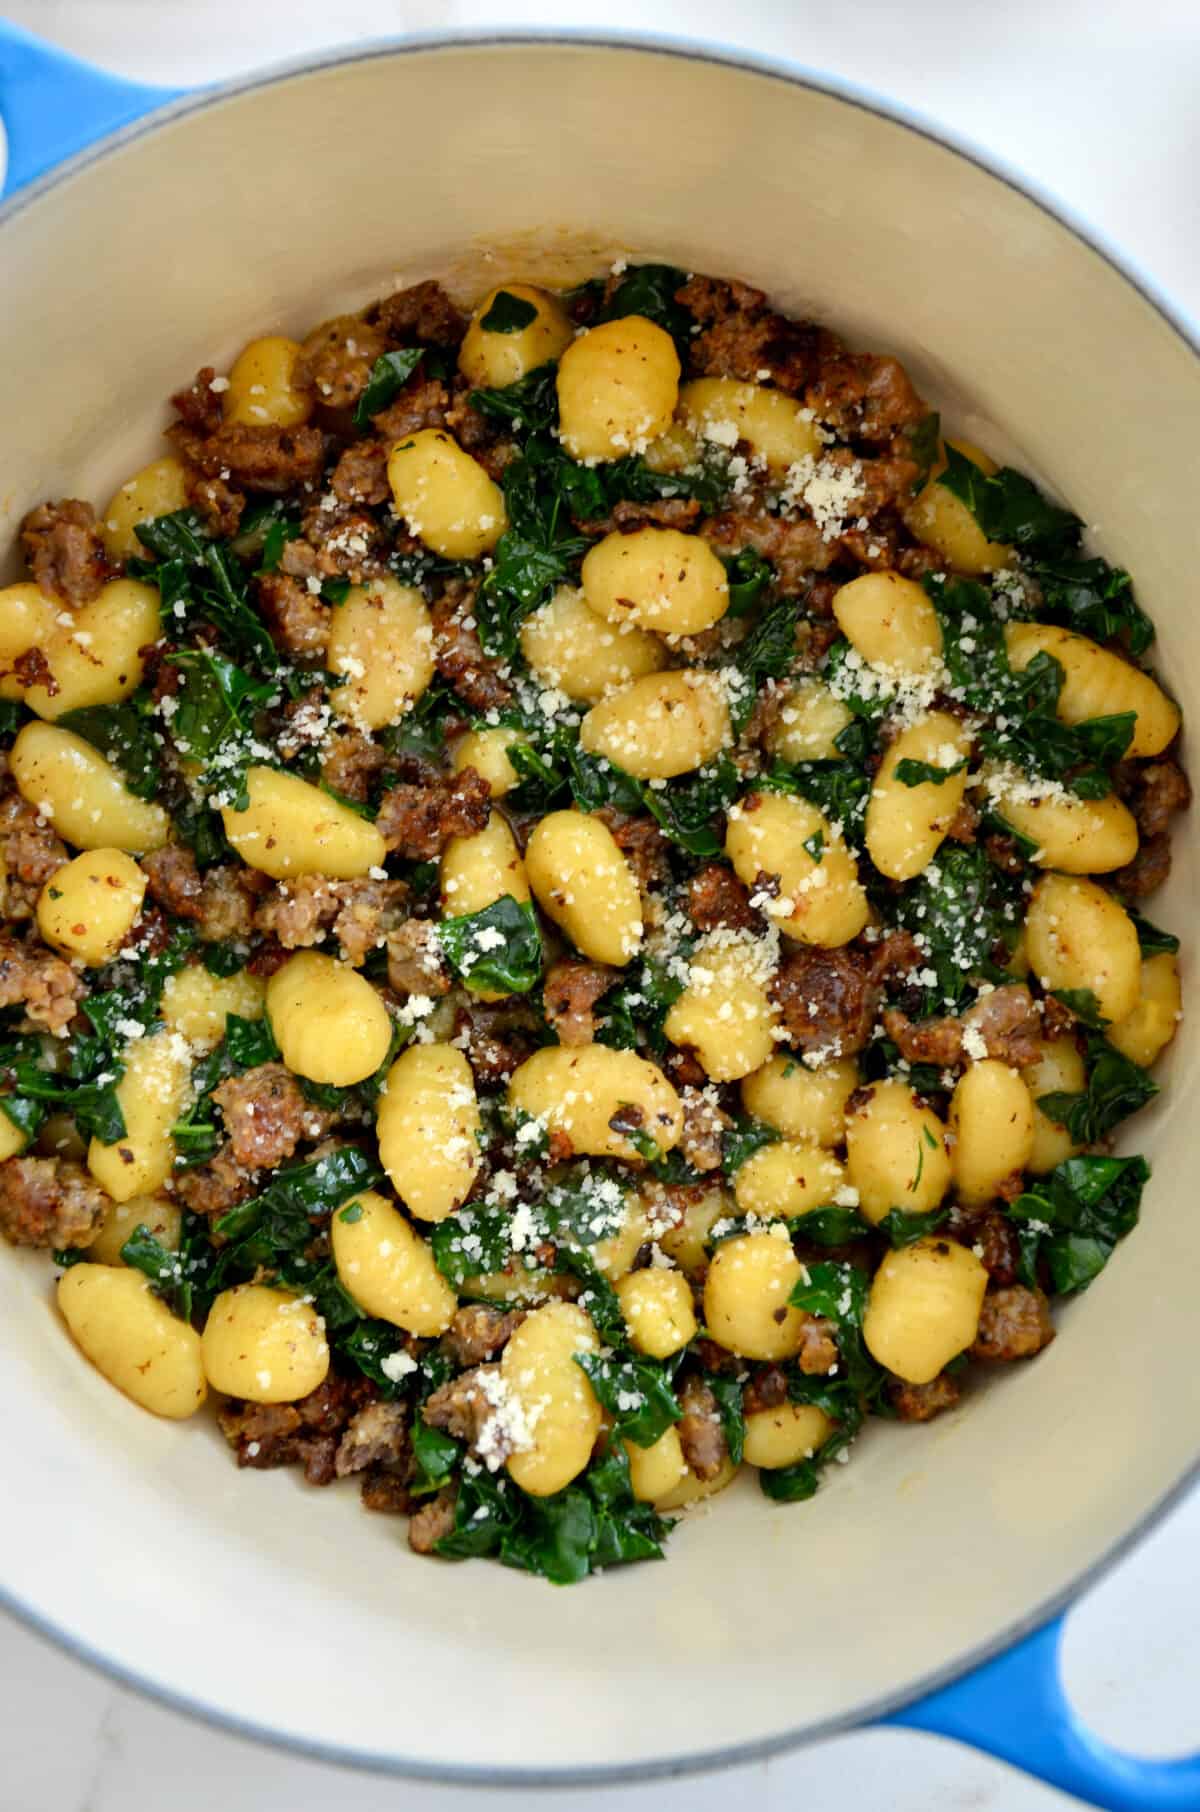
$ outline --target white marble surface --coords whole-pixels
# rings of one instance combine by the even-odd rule
[[[850,77],[945,122],[1033,176],[1121,245],[1195,317],[1200,317],[1200,233],[1195,176],[1200,150],[1200,9],[1190,0],[1007,0],[1003,7],[965,0],[847,0],[839,8],[798,0],[690,0],[686,6],[661,0],[359,0],[256,0],[8,0],[6,15],[119,72],[165,83],[209,79],[333,42],[446,25],[554,24],[634,26],[747,46]],[[120,1690],[16,1626],[0,1620],[0,1812],[250,1812],[383,1811],[402,1802],[415,1812],[517,1812],[532,1796],[420,1787],[335,1770],[229,1738]],[[1071,1614],[1065,1649],[1066,1680],[1078,1709],[1106,1739],[1146,1754],[1181,1753],[1200,1743],[1195,1682],[1200,1678],[1200,1495],[1195,1494]],[[710,1812],[731,1803],[775,1812],[799,1804],[909,1812],[1047,1812],[1076,1803],[950,1743],[906,1733],[874,1730],[839,1738],[791,1757],[698,1782],[540,1797],[539,1805],[602,1812]],[[79,1558],[49,1557],[52,1564],[86,1564],[86,1512]]]

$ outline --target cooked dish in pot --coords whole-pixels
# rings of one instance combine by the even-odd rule
[[[875,1415],[924,1422],[1053,1339],[1052,1300],[1086,1288],[1137,1221],[1148,1165],[1110,1150],[1116,1127],[1157,1093],[1149,1072],[1180,1018],[1177,939],[1137,910],[1169,870],[1169,819],[1188,800],[1175,703],[1144,663],[1154,634],[1126,575],[1083,549],[1079,518],[942,427],[895,358],[857,352],[742,283],[624,263],[567,293],[505,283],[465,316],[429,281],[292,339],[261,337],[177,394],[168,453],[131,477],[100,512],[73,498],[34,508],[19,534],[31,576],[0,593],[4,930],[0,954],[0,1230],[55,1257],[60,1318],[101,1375],[158,1416],[191,1417],[210,1394],[240,1466],[297,1465],[314,1485],[357,1474],[367,1508],[407,1515],[411,1546],[443,1557],[492,1556],[560,1582],[659,1553],[674,1512],[753,1467],[769,1499],[806,1499]]]

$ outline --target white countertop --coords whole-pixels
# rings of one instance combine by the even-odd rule
[[[931,116],[1025,171],[1124,249],[1195,318],[1200,318],[1200,226],[1195,173],[1200,164],[1200,7],[1188,0],[878,0],[845,0],[840,8],[803,0],[591,0],[340,0],[252,0],[7,0],[6,16],[112,69],[146,80],[180,84],[209,79],[328,44],[410,30],[505,24],[627,26],[738,44],[853,79]],[[286,1812],[394,1812],[516,1812],[532,1795],[420,1787],[336,1770],[244,1743],[160,1709],[63,1656],[13,1624],[0,1620],[0,1812]],[[1194,1494],[1071,1614],[1065,1649],[1066,1680],[1077,1709],[1106,1740],[1146,1754],[1182,1753],[1200,1744],[1196,1683],[1200,1676],[1200,1494]],[[549,1812],[712,1812],[731,1803],[776,1812],[801,1804],[896,1812],[1047,1812],[1077,1803],[949,1742],[890,1730],[832,1739],[801,1754],[703,1780],[537,1798]],[[81,1507],[80,1555],[45,1557],[45,1564],[86,1564],[86,1507]]]

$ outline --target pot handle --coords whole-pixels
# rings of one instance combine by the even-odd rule
[[[183,91],[131,82],[92,66],[0,18],[0,117],[8,146],[3,195],[5,199],[60,162],[170,100]]]
[[[1059,1655],[1064,1619],[1060,1616],[960,1679],[882,1721],[955,1739],[999,1758],[1105,1812],[1196,1812],[1200,1805],[1200,1754],[1178,1760],[1143,1760],[1105,1744],[1084,1727],[1072,1709],[1062,1688]]]

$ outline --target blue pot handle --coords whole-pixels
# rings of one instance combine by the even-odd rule
[[[7,142],[7,161],[3,194],[6,199],[55,165],[175,97],[181,90],[133,83],[93,67],[0,18],[0,114]]]
[[[884,1721],[890,1724],[952,1738],[989,1753],[1106,1812],[1197,1812],[1200,1807],[1200,1754],[1176,1761],[1143,1760],[1113,1748],[1093,1736],[1076,1717],[1062,1689],[1059,1660],[1063,1621],[1061,1616],[962,1678]]]
[[[1200,1812],[1200,1756],[1177,1762],[1142,1761],[1101,1744],[1077,1721],[1062,1691],[1058,1664],[1061,1618],[958,1681],[885,1720],[890,1724],[950,1737],[994,1755],[1107,1812]],[[0,18],[0,113],[7,139],[8,160],[3,194],[8,197],[65,159],[186,91],[133,83],[96,69]]]

